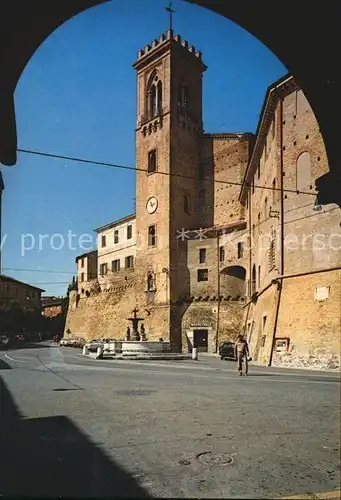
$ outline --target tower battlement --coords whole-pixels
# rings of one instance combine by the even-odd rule
[[[154,39],[151,44],[147,44],[144,48],[138,51],[138,59],[139,61],[146,56],[151,54],[154,50],[162,45],[171,41],[174,42],[185,49],[190,53],[200,60],[202,60],[202,52],[196,50],[195,46],[189,44],[188,40],[182,40],[182,38],[179,34],[175,35],[174,34],[172,29],[168,29],[166,33],[162,33],[158,39]]]

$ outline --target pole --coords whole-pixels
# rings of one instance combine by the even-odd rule
[[[218,229],[217,242],[217,293],[218,297],[217,310],[216,331],[215,347],[215,351],[218,355],[219,343],[219,336],[220,308],[220,236],[219,231]]]
[[[280,129],[280,184],[281,188],[280,191],[281,201],[280,199],[281,206],[280,210],[281,224],[280,236],[281,240],[280,247],[281,248],[280,255],[280,265],[281,275],[284,275],[284,200],[283,189],[284,185],[283,174],[283,97],[280,100],[280,115],[279,119]],[[274,327],[273,332],[273,336],[271,349],[268,366],[271,366],[272,362],[275,344],[276,331],[277,327],[281,296],[283,284],[282,281],[279,281],[277,287],[278,285],[278,294],[276,308]]]

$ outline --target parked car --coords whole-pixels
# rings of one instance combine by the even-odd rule
[[[73,347],[82,348],[85,344],[86,343],[85,339],[80,337],[75,337],[77,338],[72,339],[71,344],[70,343],[71,347]]]
[[[8,347],[10,340],[10,338],[6,335],[0,335],[0,348],[4,348]]]
[[[88,347],[88,348],[90,352],[96,352],[98,347],[104,347],[104,341],[101,339],[94,339],[85,345]]]
[[[219,351],[220,359],[222,360],[227,359],[231,359],[235,360],[236,359],[235,354],[234,343],[229,341],[227,341],[220,344]]]

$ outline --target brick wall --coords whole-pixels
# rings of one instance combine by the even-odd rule
[[[295,88],[283,95],[283,106],[281,115],[281,102],[277,103],[272,115],[267,117],[266,138],[258,158],[259,165],[254,161],[254,188],[249,191],[249,209],[251,242],[251,263],[248,267],[248,279],[252,279],[252,267],[256,272],[255,288],[260,294],[256,302],[248,305],[244,312],[244,325],[251,344],[253,357],[264,364],[270,363],[273,339],[289,339],[289,350],[274,351],[272,363],[281,366],[307,366],[324,369],[340,365],[340,306],[341,288],[340,271],[320,272],[315,271],[340,267],[340,209],[335,205],[324,206],[321,211],[314,211],[315,180],[329,170],[325,149],[316,119],[305,97],[300,89]],[[272,186],[280,187],[281,161],[283,162],[283,235],[283,275],[303,274],[293,278],[284,278],[280,294],[276,283],[265,289],[281,273],[281,192],[272,190]],[[327,289],[329,294],[325,300],[319,301],[315,299],[316,289]],[[275,241],[274,258],[270,258],[270,240]],[[269,208],[278,212],[278,217],[270,217]]]

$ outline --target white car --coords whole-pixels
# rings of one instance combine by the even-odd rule
[[[66,346],[70,345],[70,343],[71,339],[63,338],[60,341],[60,346]]]
[[[10,340],[8,336],[6,335],[0,335],[0,347],[7,347],[9,343],[9,339]]]

